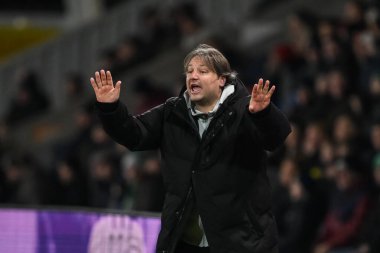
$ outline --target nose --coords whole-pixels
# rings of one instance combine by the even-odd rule
[[[197,71],[191,71],[193,72],[189,73],[189,79],[198,79],[199,77],[199,76]]]

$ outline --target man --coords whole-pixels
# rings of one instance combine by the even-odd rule
[[[232,70],[227,60],[218,50],[207,45],[200,45],[187,55],[184,61],[184,68],[186,75],[186,85],[178,97],[168,99],[165,103],[137,116],[130,115],[127,109],[119,100],[121,82],[113,83],[111,73],[103,70],[95,73],[95,78],[91,78],[91,83],[96,95],[98,114],[107,133],[116,141],[132,150],[161,149],[162,170],[166,193],[161,220],[161,229],[157,243],[157,252],[162,253],[210,252],[215,253],[264,253],[277,252],[277,234],[276,225],[271,210],[270,187],[266,173],[266,150],[273,150],[282,143],[290,132],[290,126],[285,116],[270,102],[275,86],[269,87],[269,80],[264,83],[262,79],[254,85],[251,96]]]

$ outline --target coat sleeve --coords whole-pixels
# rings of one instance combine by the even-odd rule
[[[110,104],[101,103],[97,102],[95,108],[98,116],[107,134],[114,140],[120,144],[125,146],[129,149],[134,151],[154,149],[159,147],[161,138],[165,104],[157,106],[139,115],[134,116],[130,114],[126,106],[122,102],[118,101]]]
[[[263,146],[265,150],[272,151],[275,149],[285,141],[286,137],[290,134],[291,130],[290,124],[288,120],[284,114],[272,103],[268,107],[261,111],[257,113],[250,113],[247,106],[246,112],[251,121],[254,123],[255,129],[256,134]]]

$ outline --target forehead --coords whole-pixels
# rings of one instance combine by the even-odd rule
[[[204,57],[199,56],[195,56],[189,61],[188,66],[208,66],[207,62],[205,61]]]

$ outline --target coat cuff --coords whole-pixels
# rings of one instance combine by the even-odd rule
[[[99,102],[97,101],[95,105],[95,106],[100,112],[105,113],[110,113],[115,112],[119,104],[119,101],[118,101],[111,103],[107,103]]]
[[[262,118],[269,114],[271,110],[272,106],[272,104],[271,102],[268,106],[261,111],[255,113],[251,113],[251,112],[249,113],[253,116],[252,117],[257,119]]]

